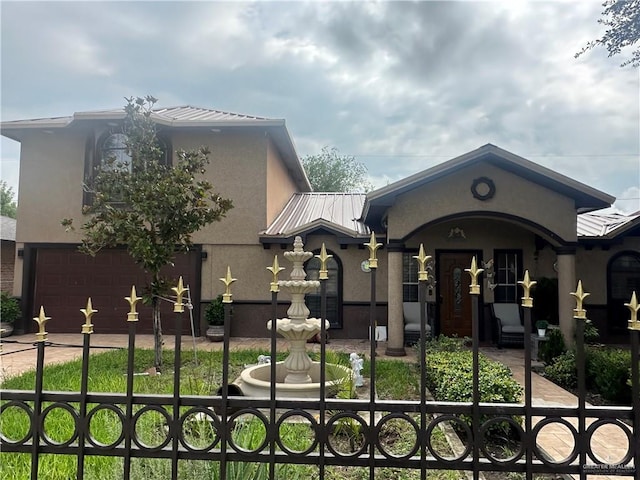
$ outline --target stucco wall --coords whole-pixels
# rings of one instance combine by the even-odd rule
[[[82,222],[82,187],[84,172],[85,144],[85,136],[82,132],[57,130],[51,134],[35,132],[22,142],[21,151],[18,208],[18,216],[21,221],[17,223],[16,234],[16,242],[60,242],[67,243],[80,242],[80,231],[66,233],[60,222],[64,218],[74,218],[78,227]]]
[[[84,176],[85,146],[88,132],[69,130],[57,130],[51,134],[35,132],[22,142],[21,153],[21,168],[18,210],[21,220],[17,227],[16,240],[20,242],[75,243],[81,240],[80,228],[85,218],[82,214],[82,184]],[[206,145],[211,149],[210,161],[205,175],[214,185],[215,191],[233,200],[234,207],[221,223],[215,223],[194,235],[194,243],[218,243],[251,244],[257,242],[257,233],[267,227],[266,201],[267,141],[262,131],[254,130],[246,132],[213,133],[173,132],[170,137],[173,150],[198,148]],[[66,232],[59,222],[64,218],[74,218],[76,232]]]
[[[588,250],[584,248],[579,248],[576,254],[576,278],[582,281],[584,290],[590,293],[590,296],[585,300],[585,304],[607,304],[607,268],[610,261],[613,257],[622,252],[634,251],[640,254],[640,237],[626,237],[621,245],[613,245],[605,250],[599,247]]]
[[[475,211],[491,213],[497,212],[527,219],[559,235],[566,241],[576,241],[576,215],[573,200],[484,162],[480,162],[466,167],[450,175],[418,188],[399,197],[396,202],[388,211],[388,226],[389,238],[402,239],[422,225],[446,216]],[[484,176],[492,179],[497,189],[493,198],[483,201],[474,198],[470,188],[474,179]]]
[[[266,191],[266,221],[268,225],[275,219],[290,198],[293,193],[297,192],[297,188],[290,175],[278,151],[270,139],[268,143],[267,156]]]
[[[204,245],[203,249],[207,252],[207,259],[202,262],[202,300],[208,300],[223,292],[224,284],[218,279],[225,276],[228,264],[231,269],[232,275],[239,280],[232,285],[233,298],[239,301],[271,301],[270,284],[272,278],[271,273],[265,269],[273,264],[274,256],[277,255],[280,266],[285,268],[279,278],[284,281],[289,278],[292,264],[284,256],[285,251],[289,251],[293,248],[290,244],[283,250],[278,247],[264,249],[262,245]],[[341,260],[343,271],[343,302],[367,302],[370,297],[370,275],[361,271],[360,265],[362,261],[368,258],[368,250],[352,246],[342,251],[333,237],[310,235],[304,248],[307,252],[319,249],[324,241],[327,249],[332,251]],[[387,292],[386,252],[378,249],[379,265],[376,285],[377,299],[386,302]],[[282,290],[281,298],[287,300],[291,297]]]
[[[541,265],[541,259],[535,257],[535,235],[521,226],[511,223],[494,219],[463,219],[455,221],[444,222],[418,232],[406,241],[405,245],[409,248],[418,248],[423,243],[426,255],[431,255],[436,261],[435,252],[439,250],[480,250],[482,254],[482,260],[487,261],[494,258],[494,250],[517,249],[522,250],[523,258],[523,270],[529,270],[531,276],[535,277],[538,271],[546,269],[547,265]],[[487,288],[483,288],[484,302],[493,302],[493,291]],[[453,228],[461,229],[464,233],[465,238],[448,236]],[[546,264],[549,260],[543,260]]]
[[[237,132],[205,133],[177,132],[172,135],[173,150],[190,149],[206,146],[211,150],[210,163],[206,170],[206,176],[213,184],[216,192],[232,200],[235,207],[219,222],[215,222],[196,233],[192,238],[195,243],[212,244],[255,244],[258,240],[258,232],[266,228],[266,172],[267,140],[262,132],[256,130],[251,132]]]

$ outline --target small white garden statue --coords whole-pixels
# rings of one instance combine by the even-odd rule
[[[359,357],[357,353],[350,353],[350,361],[353,372],[354,385],[357,387],[363,386],[364,384],[363,378],[361,372],[363,368],[363,359]]]
[[[269,364],[271,363],[271,357],[266,355],[259,355],[258,358],[258,365]]]

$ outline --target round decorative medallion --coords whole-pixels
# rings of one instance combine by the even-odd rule
[[[471,191],[474,197],[479,200],[483,201],[491,199],[495,194],[496,189],[494,182],[490,178],[486,177],[479,177],[474,180],[471,186]]]
[[[370,272],[371,269],[370,268],[369,260],[363,260],[361,263],[361,270],[366,273]]]

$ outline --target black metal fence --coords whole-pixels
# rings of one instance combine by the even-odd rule
[[[12,452],[30,455],[32,480],[39,477],[39,459],[45,454],[74,456],[77,460],[77,479],[85,479],[85,459],[90,456],[121,457],[124,479],[131,478],[132,458],[163,458],[171,463],[171,479],[179,478],[179,462],[186,460],[217,462],[217,478],[231,478],[230,462],[264,463],[269,478],[276,478],[279,464],[301,464],[314,467],[318,478],[324,478],[326,469],[333,466],[364,467],[372,480],[381,467],[416,469],[424,480],[430,470],[468,471],[477,479],[484,472],[520,472],[528,479],[543,473],[570,474],[584,478],[590,475],[640,476],[640,390],[638,370],[639,327],[637,321],[637,305],[631,303],[632,319],[629,323],[632,355],[631,369],[633,406],[597,407],[587,406],[585,400],[585,352],[582,334],[586,318],[580,297],[575,311],[579,401],[577,407],[532,405],[531,314],[528,275],[522,283],[525,293],[524,396],[522,404],[489,404],[480,402],[479,373],[479,272],[474,263],[470,268],[473,315],[473,402],[449,403],[429,401],[427,395],[425,365],[426,339],[423,333],[419,343],[420,397],[418,401],[376,399],[375,382],[370,382],[369,399],[344,400],[326,397],[322,389],[318,399],[280,399],[272,387],[270,397],[260,399],[237,396],[229,388],[229,366],[230,295],[224,298],[226,312],[222,387],[217,396],[190,396],[181,394],[181,330],[185,322],[180,287],[177,288],[174,381],[173,395],[140,395],[134,392],[134,360],[136,340],[135,288],[130,297],[127,385],[125,393],[94,393],[87,391],[92,328],[90,304],[85,310],[81,387],[78,393],[43,391],[43,370],[45,361],[46,319],[43,309],[36,320],[39,324],[35,391],[1,390],[1,416],[10,409],[19,409],[30,422],[22,439],[9,438],[0,431],[0,447],[6,456]],[[594,453],[592,438],[599,427],[613,425],[627,436],[628,452],[614,465],[608,464]],[[546,453],[541,445],[540,431],[553,423],[569,431],[574,440],[570,455],[560,459]],[[516,438],[514,450],[507,456],[496,454],[488,448],[487,431],[497,422],[508,422]],[[456,454],[445,454],[433,445],[434,431],[451,422],[466,434],[466,442]],[[45,418],[53,409],[64,409],[74,421],[73,434],[63,442],[53,441],[45,430]],[[389,422],[404,422],[414,433],[414,442],[402,452],[391,451],[380,438]],[[301,419],[312,433],[312,439],[302,451],[291,449],[281,437],[282,426],[294,418]],[[166,427],[159,443],[149,446],[140,437],[136,427],[147,412],[161,416]],[[91,421],[100,412],[107,412],[120,423],[117,437],[106,445],[92,435]],[[238,444],[235,429],[248,417],[261,424],[264,435],[251,449]],[[343,450],[332,441],[336,428],[345,422],[355,425],[358,437],[354,448]],[[376,284],[375,237],[371,239],[370,247],[371,309],[370,330],[375,332]],[[194,419],[206,422],[211,433],[204,441],[193,442],[189,430]],[[321,321],[320,384],[326,381],[326,331]],[[425,332],[425,276],[420,275],[421,331]],[[276,328],[271,328],[271,379],[275,378],[276,358]],[[376,378],[376,345],[372,338],[370,348],[370,378]],[[275,277],[272,286],[273,319],[276,313],[278,290]],[[470,428],[459,420],[462,415],[472,417]],[[417,258],[423,272],[426,260],[422,251]],[[325,299],[325,283],[321,275],[321,297]],[[323,316],[327,304],[322,301]]]

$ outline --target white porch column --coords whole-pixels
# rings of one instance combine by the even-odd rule
[[[403,262],[402,245],[394,244],[390,244],[387,249],[388,261],[388,339],[387,348],[385,354],[389,356],[406,356],[404,345],[404,326],[402,300],[403,300],[403,290],[402,286],[403,276]]]
[[[573,344],[574,340],[575,323],[573,319],[573,310],[575,306],[574,297],[570,295],[570,292],[574,292],[577,284],[575,270],[575,248],[569,247],[567,248],[560,248],[556,250],[557,258],[558,284],[558,309],[560,329],[568,346]]]

